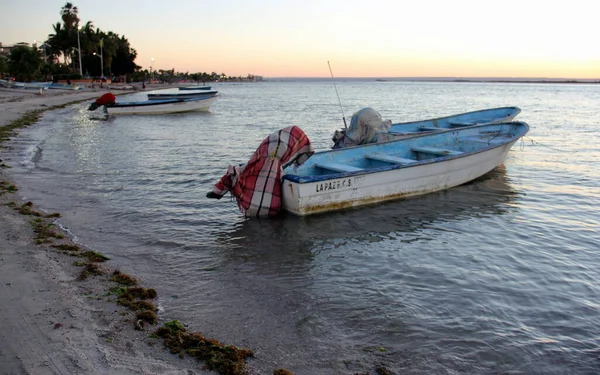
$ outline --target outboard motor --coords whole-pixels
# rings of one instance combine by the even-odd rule
[[[104,94],[100,97],[94,102],[89,105],[88,110],[92,111],[93,110],[94,110],[101,106],[108,106],[112,105],[116,103],[116,99],[115,95],[109,92]]]
[[[298,166],[304,163],[314,152],[312,145],[306,134],[298,126],[290,126],[274,132],[263,140],[248,162],[239,166],[230,165],[226,173],[213,187],[207,194],[207,198],[219,199],[229,191],[236,198],[240,211],[247,217],[256,217],[275,216],[280,212],[282,201],[282,184],[283,168],[288,165]]]

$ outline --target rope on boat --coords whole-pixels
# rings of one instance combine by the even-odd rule
[[[570,151],[568,151],[552,147],[541,143],[527,136],[523,136],[521,139],[521,143],[520,148],[522,151],[525,147],[524,137],[525,138],[526,138],[530,141],[532,145],[536,145],[548,148],[552,150],[560,152],[574,153],[578,152],[576,150]]]

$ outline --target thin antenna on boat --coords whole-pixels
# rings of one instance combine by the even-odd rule
[[[337,88],[335,82],[334,78],[330,64],[329,60],[328,62],[328,64],[332,79],[333,84],[335,89],[338,100],[342,114],[343,117],[344,127],[347,128],[347,126],[343,109],[342,105]]]

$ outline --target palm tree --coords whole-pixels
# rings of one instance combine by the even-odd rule
[[[80,30],[80,32],[82,55],[86,55],[93,54],[97,50],[99,43],[100,38],[99,38],[94,30],[94,26],[92,21],[88,21]]]
[[[36,48],[23,45],[18,45],[11,49],[8,65],[9,70],[18,80],[25,81],[30,81],[39,73],[39,69],[43,61],[43,60]]]
[[[77,45],[78,31],[79,25],[78,8],[68,1],[61,9],[61,18],[63,22],[63,28],[66,32],[66,36],[64,36],[65,42],[67,42],[68,48],[62,52],[68,52],[71,58],[71,60],[74,64],[73,54],[75,50]]]
[[[114,51],[110,56],[110,72],[116,75],[129,75],[139,68],[134,62],[134,61],[137,56],[137,51],[131,48],[128,40],[124,37],[119,38],[116,34],[112,34],[118,38],[109,38],[109,42],[113,43],[111,47],[116,47]]]
[[[92,55],[99,52],[99,41],[100,39],[94,30],[94,26],[92,21],[87,21],[85,25],[78,29],[80,42],[82,59],[82,72],[89,72],[90,68],[93,67],[99,66],[99,61],[94,61],[98,58],[96,58]]]
[[[61,9],[61,18],[66,29],[70,30],[78,26],[80,20],[78,16],[78,8],[73,6],[71,2],[67,2]]]
[[[57,22],[53,27],[54,31],[54,34],[49,34],[47,42],[50,46],[49,51],[52,56],[56,56],[58,59],[62,54],[64,63],[67,65],[69,64],[67,60],[72,48],[68,32],[63,26],[62,24]]]
[[[105,72],[107,71],[106,67],[108,67],[108,71],[112,73],[112,69],[113,61],[117,54],[117,52],[121,43],[121,39],[118,34],[109,31],[108,33],[102,33],[103,39],[104,37],[103,44],[104,64],[105,68]]]

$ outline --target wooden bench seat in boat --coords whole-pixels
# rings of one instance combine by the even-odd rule
[[[364,169],[345,164],[336,163],[330,162],[319,162],[314,165],[320,168],[330,170],[336,172],[355,172],[364,170]]]
[[[430,154],[447,156],[445,155],[458,155],[464,153],[461,151],[453,150],[428,147],[414,147],[410,149],[415,152],[429,153]]]
[[[372,154],[367,154],[364,156],[368,159],[370,159],[385,162],[395,164],[408,164],[418,162],[415,159],[403,158],[389,155],[380,153],[370,153]]]
[[[416,132],[408,131],[398,131],[390,130],[389,129],[388,134],[397,135],[410,135],[421,134],[421,132],[417,131]]]

